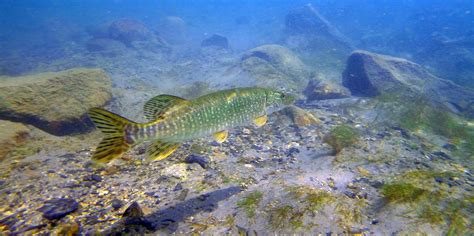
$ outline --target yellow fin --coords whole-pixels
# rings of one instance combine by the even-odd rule
[[[228,137],[228,131],[224,130],[225,131],[221,131],[214,134],[214,136],[215,140],[219,143],[223,143]]]
[[[254,119],[254,124],[259,127],[260,127],[266,124],[268,119],[268,116],[267,115],[263,115],[263,116],[258,117]]]
[[[155,161],[162,160],[166,158],[174,152],[181,144],[179,143],[171,143],[159,141],[155,141],[154,143],[150,144],[148,148],[147,149],[147,155],[148,155],[147,159],[150,161]]]
[[[174,107],[188,100],[186,100],[186,99],[171,95],[162,94],[154,97],[150,99],[150,100],[146,102],[143,109],[144,109],[145,118],[149,120],[163,119],[162,118],[165,113],[170,111]]]
[[[131,148],[133,144],[128,142],[125,138],[125,127],[128,125],[138,125],[120,116],[100,108],[93,108],[88,111],[89,118],[94,122],[95,126],[105,134],[105,136],[97,147],[95,152],[92,157],[92,160],[102,163],[107,163],[116,158],[120,156]]]
[[[228,103],[232,101],[237,95],[238,94],[234,91],[232,92],[226,96],[226,99]]]

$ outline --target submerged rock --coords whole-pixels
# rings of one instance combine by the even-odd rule
[[[0,96],[2,99],[0,103],[0,119],[16,121],[32,125],[54,135],[66,135],[71,133],[88,131],[92,126],[86,114],[87,110],[93,107],[99,107],[105,105],[111,98],[111,80],[103,70],[99,69],[89,69],[79,68],[59,72],[49,73],[43,73],[27,76],[12,77],[1,80],[0,87]]]
[[[8,121],[0,120],[0,161],[5,158],[7,154],[19,146],[25,143],[30,137],[30,129],[21,123],[17,123]]]
[[[285,40],[285,44],[300,55],[308,64],[310,63],[319,71],[323,71],[342,70],[345,58],[349,55],[352,50],[351,42],[334,26],[319,13],[310,3],[304,6],[293,10],[288,13],[285,18],[285,30],[284,34]]]
[[[321,123],[321,121],[313,116],[311,113],[304,110],[298,107],[294,106],[289,106],[282,110],[277,113],[282,114],[288,116],[294,123],[296,126],[301,127],[312,125],[317,125]]]
[[[217,34],[213,34],[211,37],[207,38],[201,42],[201,47],[215,47],[228,49],[228,39],[224,36]]]
[[[184,180],[186,179],[188,175],[187,170],[187,164],[183,163],[178,163],[180,164],[174,164],[163,169],[161,173],[163,175],[161,176],[172,177]]]
[[[384,94],[400,94],[407,97],[414,94],[422,94],[435,103],[450,108],[452,112],[464,113],[471,117],[474,117],[474,91],[457,85],[450,81],[441,79],[431,74],[421,66],[405,59],[372,53],[365,51],[354,51],[347,61],[347,65],[343,75],[343,85],[347,87],[351,91],[352,95],[373,97]]]
[[[116,40],[103,38],[95,38],[90,40],[89,40],[86,45],[87,48],[89,52],[100,52],[104,54],[113,56],[117,55],[122,51],[125,49],[125,45],[121,42]]]
[[[280,45],[272,44],[270,45],[264,45],[247,51],[242,57],[240,66],[249,76],[255,80],[256,85],[268,87],[278,88],[284,85],[289,88],[301,90],[307,83],[309,76],[309,72],[305,64],[290,50]]]
[[[309,81],[308,85],[303,92],[306,97],[308,102],[316,100],[333,99],[349,97],[351,93],[344,87],[331,80],[324,79],[320,78],[316,78]]]
[[[43,213],[43,217],[49,220],[53,220],[62,218],[67,215],[77,210],[79,206],[79,205],[76,201],[72,199],[62,198],[58,198],[46,201],[42,207],[37,210]]]
[[[110,24],[108,31],[110,38],[120,41],[126,44],[126,45],[130,45],[131,42],[139,40],[145,40],[148,38],[152,37],[151,31],[141,22],[137,20],[131,19],[121,19],[115,21]]]
[[[157,30],[160,36],[167,42],[171,44],[181,44],[185,42],[186,36],[186,30],[187,28],[186,23],[182,18],[175,16],[167,16],[169,17],[165,17],[159,25]]]

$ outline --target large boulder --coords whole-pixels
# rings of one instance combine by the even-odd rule
[[[335,99],[341,98],[345,98],[350,96],[349,90],[341,85],[339,81],[330,80],[318,74],[311,79],[303,92],[306,97],[308,102],[316,100]]]
[[[115,21],[111,23],[108,29],[108,33],[110,38],[120,41],[126,44],[126,45],[130,45],[133,41],[137,41],[149,39],[153,36],[152,32],[141,22],[137,20],[131,19],[121,19]]]
[[[86,46],[89,52],[95,52],[100,53],[104,55],[110,56],[114,56],[118,55],[123,52],[124,49],[125,51],[125,45],[121,42],[116,40],[105,38],[94,38],[87,41]]]
[[[20,123],[13,122],[2,120],[0,120],[0,161],[4,159],[10,152],[19,146],[24,145],[30,137],[30,129],[26,126]]]
[[[86,113],[89,108],[103,106],[111,99],[111,80],[103,70],[99,69],[91,69],[79,68],[59,72],[49,73],[42,73],[28,76],[10,77],[1,79],[0,88],[0,119],[15,121],[33,125],[49,133],[56,135],[65,135],[77,132],[83,132],[88,130],[93,126],[87,117]]]
[[[468,114],[468,116],[474,116],[474,90],[459,86],[450,81],[441,79],[431,74],[421,66],[405,59],[372,53],[365,51],[354,51],[348,59],[346,68],[343,74],[343,85],[347,87],[351,91],[352,95],[372,97],[384,94],[400,94],[402,93],[408,97],[412,94],[420,94],[424,95],[434,103],[450,108],[454,112]]]
[[[213,35],[205,39],[201,42],[201,47],[214,47],[227,49],[228,47],[228,39],[224,36],[217,34],[213,34]]]
[[[163,19],[158,26],[158,30],[157,30],[160,36],[167,42],[171,44],[181,44],[185,42],[186,36],[186,32],[187,28],[186,23],[182,18],[175,16],[168,16]]]
[[[285,87],[283,88],[302,90],[307,83],[310,75],[305,64],[290,50],[280,45],[273,44],[271,45],[263,45],[248,51],[242,56],[240,66],[243,71],[247,73],[254,81],[257,86],[271,87],[276,88]]]
[[[353,49],[349,39],[342,34],[338,29],[327,20],[310,4],[294,9],[287,14],[285,20],[285,42],[288,47],[301,55],[304,61],[312,65],[320,71],[329,70],[341,70],[344,65],[344,61]]]

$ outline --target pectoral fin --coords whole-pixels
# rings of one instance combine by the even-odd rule
[[[214,136],[215,140],[219,143],[223,143],[228,137],[228,131],[224,130],[225,131],[221,131],[214,134]]]
[[[180,143],[170,143],[159,141],[155,141],[154,143],[150,144],[150,145],[147,149],[147,153],[148,157],[146,158],[150,161],[164,160],[162,159],[164,159],[173,153],[180,145]]]
[[[268,116],[267,115],[263,115],[263,116],[258,117],[255,119],[254,120],[254,124],[259,127],[260,127],[266,124],[268,119]]]

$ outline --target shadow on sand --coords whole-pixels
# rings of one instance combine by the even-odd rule
[[[138,215],[125,217],[114,225],[109,229],[99,234],[102,235],[124,235],[149,234],[161,229],[166,229],[169,233],[176,231],[178,223],[191,216],[203,211],[211,212],[217,208],[219,202],[228,198],[242,191],[240,187],[235,186],[218,190],[204,194],[169,207],[164,209],[159,210],[151,214],[144,216],[140,216]],[[138,207],[138,203],[134,205]],[[142,212],[139,208],[138,212]]]

